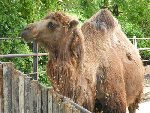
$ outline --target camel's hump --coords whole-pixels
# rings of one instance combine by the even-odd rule
[[[99,11],[88,20],[88,21],[93,23],[97,25],[96,26],[102,27],[101,26],[101,25],[105,25],[106,29],[110,29],[115,27],[116,23],[115,19],[112,14],[108,9],[102,9]]]

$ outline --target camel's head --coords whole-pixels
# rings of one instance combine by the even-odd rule
[[[73,18],[70,17],[63,13],[59,12],[53,12],[55,13],[51,13],[42,20],[38,21],[34,23],[29,24],[21,33],[21,37],[25,39],[26,41],[31,42],[29,41],[34,41],[41,44],[43,46],[50,52],[55,56],[53,57],[57,57],[59,58],[60,56],[64,58],[63,59],[70,57],[71,57],[79,61],[80,60],[83,58],[83,36],[81,30],[77,29],[77,26],[79,22]],[[63,56],[65,55],[66,57]]]
[[[39,42],[44,44],[42,45],[46,45],[47,44],[53,46],[57,46],[57,44],[63,42],[64,38],[66,38],[68,34],[66,33],[70,33],[78,24],[78,21],[74,19],[73,19],[65,14],[60,12],[54,12],[56,13],[51,13],[42,20],[38,21],[34,23],[32,23],[26,26],[26,27],[21,33],[21,37],[25,39],[26,41],[31,42],[29,41],[34,41]]]

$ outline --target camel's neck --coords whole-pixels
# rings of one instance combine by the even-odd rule
[[[77,76],[76,70],[73,66],[69,61],[62,61],[61,59],[55,58],[57,59],[50,59],[47,65],[47,73],[51,82],[52,82],[52,84],[55,90],[61,94],[66,96],[72,98],[74,90],[75,84],[76,84]]]
[[[49,54],[50,54],[49,59],[56,61],[59,61],[57,60],[62,61],[68,61],[68,63],[71,57],[71,55],[69,49],[65,47],[58,46],[54,48],[53,48]]]
[[[59,46],[57,46],[51,49],[51,51],[49,61],[47,65],[47,73],[49,76],[49,78],[53,85],[54,89],[63,95],[67,96],[68,97],[72,98],[74,94],[73,94],[76,83],[78,78],[77,79],[79,72],[78,74],[78,69],[81,62],[82,58],[81,59],[83,53],[82,48],[83,50],[79,37],[72,36],[74,35],[73,33],[66,37],[66,39],[59,43]],[[82,51],[82,55],[81,53]]]

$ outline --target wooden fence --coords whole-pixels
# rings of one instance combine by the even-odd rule
[[[13,64],[11,63],[0,63],[0,113],[92,113],[75,103],[73,101],[54,92],[52,88],[47,88],[39,84],[38,81],[30,79],[32,78],[22,73],[15,69]]]

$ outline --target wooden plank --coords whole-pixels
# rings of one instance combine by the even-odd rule
[[[59,113],[64,113],[64,105],[65,103],[64,102],[60,102],[59,105]]]
[[[31,83],[31,91],[30,95],[31,93],[30,98],[31,96],[30,101],[30,113],[37,113],[37,93],[38,85],[38,81],[34,80],[32,80]]]
[[[41,87],[39,83],[38,85],[38,89],[37,92],[38,90],[37,97],[37,113],[42,113],[41,98]]]
[[[61,99],[60,99],[58,103],[59,109],[58,113],[63,113],[63,111],[62,107],[63,107]]]
[[[24,96],[24,87],[25,79],[25,75],[24,74],[20,74],[19,79],[19,113],[25,113],[24,110],[24,101],[25,103]]]
[[[60,98],[57,94],[57,101],[58,113],[61,113],[62,110],[61,109],[62,100],[61,97]]]
[[[48,90],[48,113],[53,113],[53,96],[51,90]]]
[[[3,107],[4,109],[3,102],[3,68],[1,63],[0,66],[0,113],[4,113],[3,109],[4,111]]]
[[[12,113],[19,113],[19,76],[20,74],[17,70],[13,69],[12,72]]]
[[[55,94],[53,92],[53,113],[59,113],[59,97]]]
[[[4,113],[11,113],[12,107],[12,100],[11,102],[12,98],[12,94],[11,96],[12,92],[12,80],[11,79],[12,75],[11,71],[12,73],[11,66],[12,64],[9,63],[5,64],[7,63],[3,64],[3,86],[4,100]]]
[[[32,79],[30,82],[30,88],[29,98],[29,113],[32,113],[33,111],[33,99],[32,95],[33,91],[32,92],[33,89],[31,88],[32,86],[31,85]]]
[[[25,79],[24,83],[25,81],[24,85],[25,83],[24,88],[24,99],[25,97],[24,104],[25,102],[24,107],[24,109],[25,113],[29,113],[30,109],[30,104],[29,106],[30,100],[29,96],[30,98],[31,87],[30,83],[31,79],[31,77],[27,77],[26,75]]]
[[[47,113],[48,111],[48,89],[44,87],[40,88],[42,89],[42,101],[41,106],[42,104],[42,109],[43,113]]]

